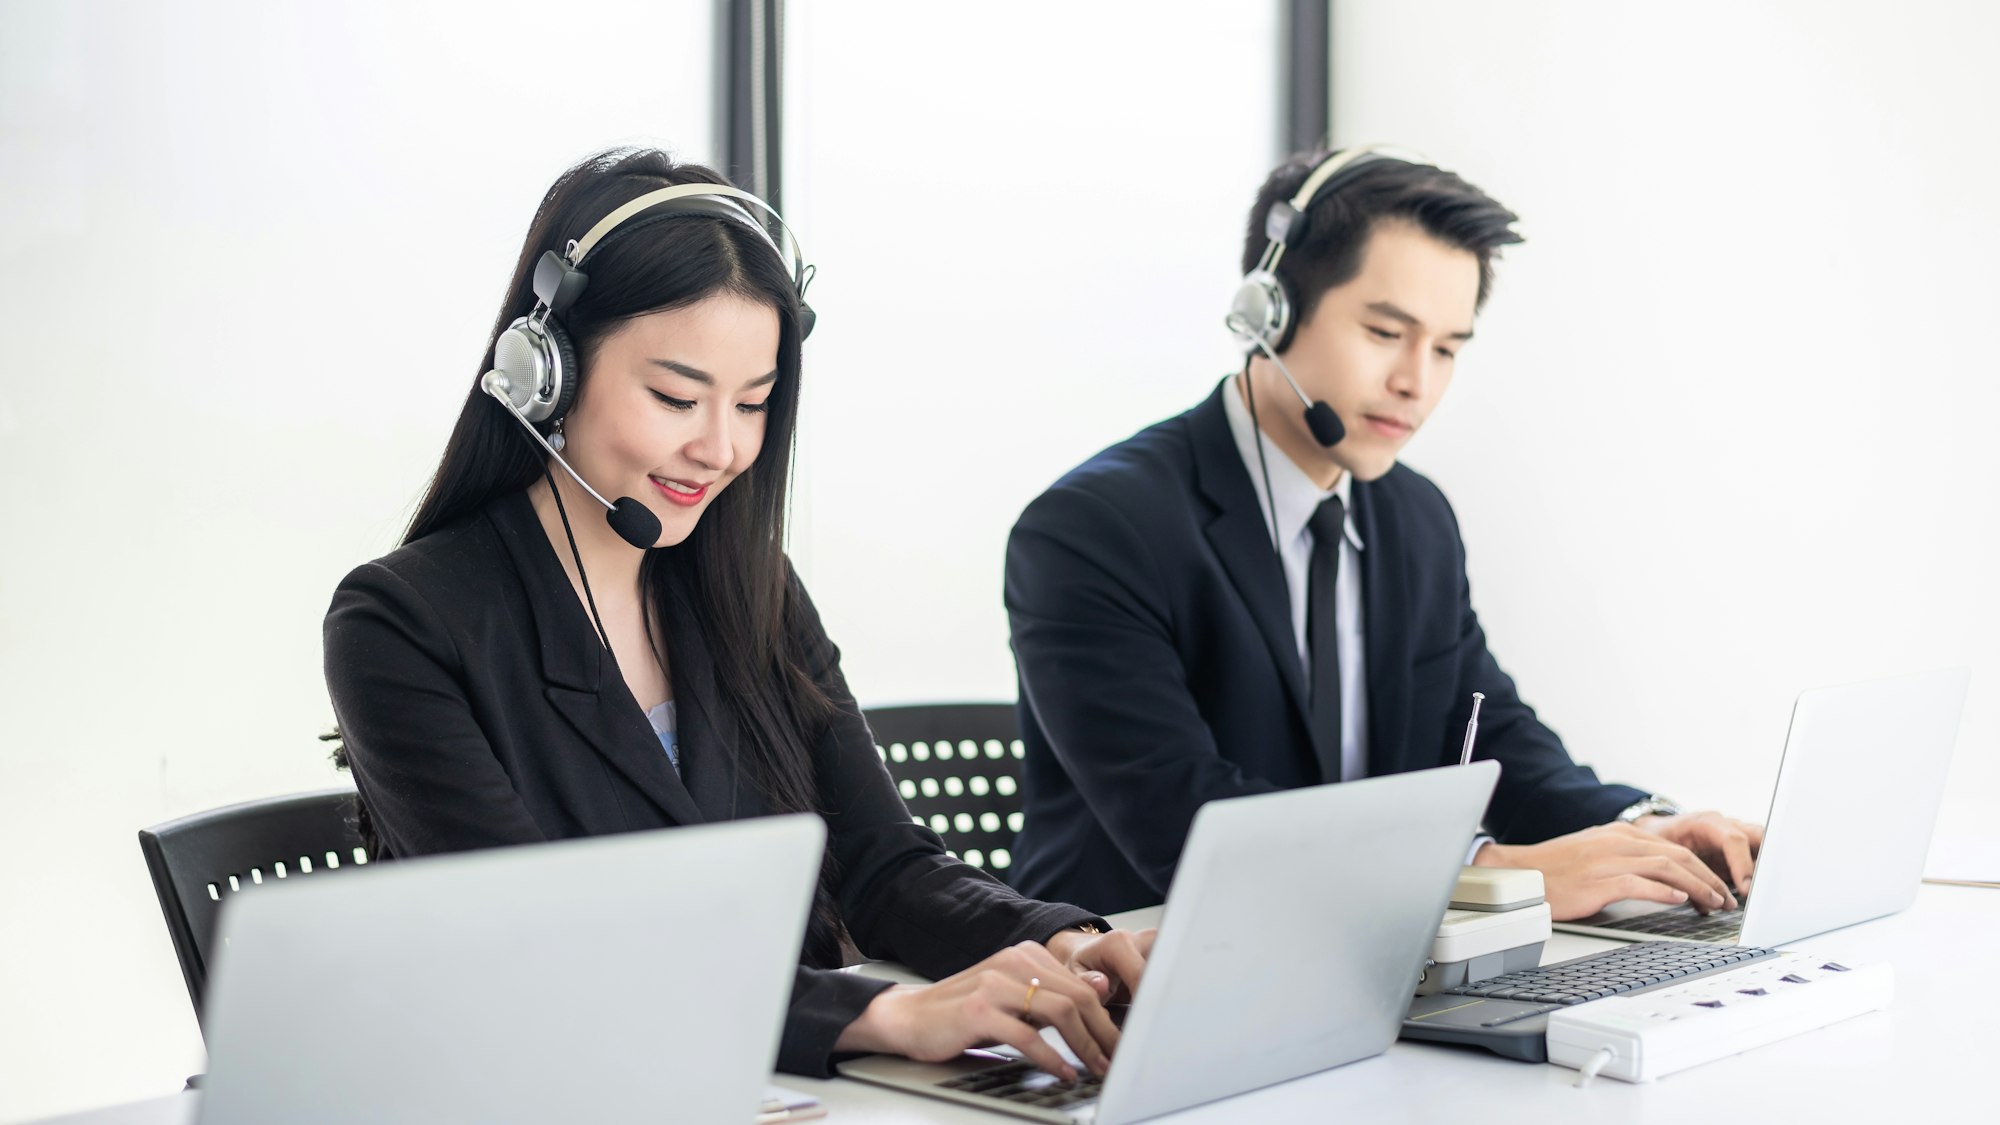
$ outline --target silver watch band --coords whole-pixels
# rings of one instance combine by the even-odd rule
[[[1677,803],[1668,798],[1655,794],[1647,797],[1628,806],[1617,814],[1616,821],[1629,824],[1644,816],[1651,815],[1670,816],[1680,814],[1683,810]]]

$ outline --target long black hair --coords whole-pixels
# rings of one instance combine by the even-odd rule
[[[717,669],[719,690],[743,737],[733,749],[737,765],[770,807],[779,812],[820,811],[809,749],[833,714],[833,705],[812,677],[797,638],[803,603],[790,578],[783,547],[787,489],[800,387],[800,305],[789,263],[742,222],[714,216],[692,215],[639,226],[599,245],[587,262],[588,286],[561,319],[586,374],[602,340],[631,317],[692,305],[724,292],[772,307],[779,317],[778,377],[767,400],[764,441],[753,464],[715,497],[688,538],[675,548],[647,550],[639,574],[647,606],[656,620],[690,616]],[[688,183],[729,183],[716,172],[651,149],[613,149],[585,158],[556,179],[536,212],[504,303],[444,453],[402,540],[405,545],[466,518],[498,498],[527,488],[547,471],[543,454],[477,385],[492,363],[492,342],[509,324],[534,309],[533,270],[545,251],[561,250],[613,209],[653,189]],[[838,874],[829,852],[824,861],[804,953],[811,964],[838,965],[844,932],[835,903]],[[372,852],[376,844],[364,805],[359,826]]]

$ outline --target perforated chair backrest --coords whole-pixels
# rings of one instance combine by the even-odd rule
[[[265,882],[348,868],[370,861],[353,826],[354,792],[346,788],[248,802],[199,813],[139,831],[139,840],[199,1023],[211,944],[222,905],[233,894],[245,892]]]
[[[937,832],[949,850],[970,864],[1000,872],[1012,865],[1012,843],[1021,826],[1020,761],[1023,754],[1016,709],[1012,703],[960,703],[872,708],[864,712],[880,753],[914,819]]]

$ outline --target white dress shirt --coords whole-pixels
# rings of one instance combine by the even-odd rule
[[[1309,563],[1315,540],[1308,522],[1324,500],[1339,495],[1346,513],[1335,591],[1335,624],[1340,676],[1341,781],[1367,777],[1368,747],[1366,676],[1364,657],[1365,626],[1359,555],[1364,548],[1351,510],[1352,477],[1344,472],[1332,491],[1322,490],[1292,460],[1253,425],[1238,376],[1224,396],[1225,414],[1257,495],[1260,515],[1270,530],[1273,504],[1266,487],[1256,442],[1262,440],[1275,504],[1280,559],[1288,587],[1290,615],[1304,682],[1312,682],[1307,633]]]
[[[1252,422],[1239,375],[1223,397],[1225,414],[1256,493],[1263,521],[1270,530],[1273,506],[1263,483],[1266,464],[1275,501],[1280,558],[1288,589],[1292,625],[1305,682],[1312,682],[1307,638],[1308,576],[1314,537],[1308,522],[1322,501],[1338,494],[1346,514],[1335,592],[1335,621],[1341,688],[1341,782],[1368,777],[1368,740],[1365,654],[1365,619],[1359,556],[1363,545],[1353,515],[1351,474],[1344,472],[1332,491],[1322,490]],[[1465,857],[1466,866],[1492,837],[1481,834],[1474,839]],[[1264,466],[1259,463],[1257,441],[1264,445]]]

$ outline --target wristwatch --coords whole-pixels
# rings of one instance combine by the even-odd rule
[[[1642,817],[1650,815],[1671,816],[1680,814],[1683,810],[1678,804],[1668,798],[1653,794],[1628,806],[1617,814],[1616,821],[1630,824]]]

